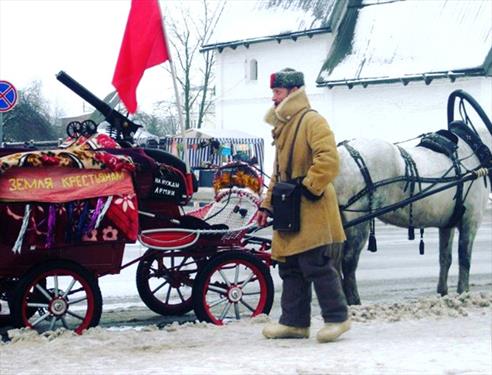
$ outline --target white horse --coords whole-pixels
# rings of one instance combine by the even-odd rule
[[[473,242],[483,217],[489,193],[490,183],[484,177],[463,184],[464,213],[456,222],[449,226],[456,205],[455,196],[458,188],[451,188],[416,201],[412,204],[378,217],[383,222],[401,227],[413,226],[417,229],[431,227],[439,227],[439,253],[440,271],[437,292],[442,295],[448,294],[447,281],[448,273],[452,260],[452,245],[455,228],[459,231],[458,253],[459,257],[459,280],[456,292],[461,293],[469,290],[469,273]],[[381,140],[354,139],[348,144],[359,153],[366,166],[373,183],[405,175],[409,168],[402,155],[402,151],[394,144]],[[369,236],[370,230],[370,221],[366,221],[346,229],[347,240],[342,261],[343,286],[349,304],[360,304],[360,298],[358,293],[355,274],[361,252]],[[411,187],[406,181],[399,181],[375,188],[372,194],[359,194],[360,198],[349,207],[350,211],[341,210],[345,223],[369,213],[372,199],[372,211],[403,201],[410,196]],[[341,164],[340,174],[334,182],[340,206],[344,206],[357,194],[367,186],[359,167],[346,146],[340,144],[338,148]],[[451,159],[447,155],[422,147],[413,146],[404,148],[413,160],[419,177],[440,178],[447,172],[446,178],[456,175]],[[470,147],[463,139],[458,138],[457,155],[465,169],[472,170],[482,165]],[[490,129],[479,130],[479,137],[491,150]],[[427,183],[420,185],[416,183],[413,187],[413,195],[417,194],[420,188],[424,189],[431,184]],[[438,183],[435,188],[445,184]],[[413,216],[410,220],[410,210]]]

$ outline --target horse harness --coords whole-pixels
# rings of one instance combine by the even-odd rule
[[[363,177],[366,187],[358,193],[352,197],[346,205],[340,207],[340,211],[343,211],[344,208],[348,207],[361,198],[366,194],[368,195],[369,205],[369,213],[373,213],[373,203],[374,193],[376,189],[371,177],[370,173],[364,160],[359,152],[353,147],[349,145],[349,141],[345,140],[336,146],[343,145],[347,150],[359,168],[360,172]],[[368,250],[372,252],[377,252],[377,245],[375,235],[375,219],[370,219],[370,233],[369,237]]]
[[[482,165],[486,166],[491,163],[491,155],[490,151],[472,131],[466,126],[457,125],[450,127],[452,131],[444,130],[440,130],[436,132],[423,135],[421,141],[418,146],[427,148],[445,155],[451,160],[456,176],[461,178],[462,174],[461,165],[457,153],[457,148],[458,136],[467,142],[479,159]],[[378,186],[384,185],[384,181],[374,183],[366,164],[361,154],[346,140],[338,144],[338,146],[343,145],[347,150],[358,167],[366,185],[366,187],[350,198],[346,205],[340,205],[340,210],[343,211],[367,194],[369,202],[369,214],[373,213],[374,207],[374,194]],[[417,183],[419,192],[422,192],[422,180],[419,175],[416,163],[408,152],[404,148],[397,145],[400,154],[405,163],[405,174],[402,179],[406,182],[404,191],[409,190],[410,197],[414,196]],[[455,197],[455,206],[451,217],[447,224],[447,227],[453,227],[461,218],[465,210],[463,192],[463,182],[458,182]],[[368,250],[373,252],[377,251],[377,247],[375,235],[375,218],[370,220],[370,232]],[[412,241],[415,237],[413,222],[413,203],[409,203],[409,216],[408,239]],[[424,229],[420,227],[420,235],[421,239],[419,247],[420,254],[424,254],[424,246],[423,239]],[[392,182],[397,182],[397,180],[392,181],[388,180],[387,183]]]

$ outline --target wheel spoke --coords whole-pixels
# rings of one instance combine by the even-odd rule
[[[176,288],[178,294],[182,302],[185,302],[185,299],[182,294],[179,288]]]
[[[153,290],[151,290],[151,293],[154,294],[164,286],[169,283],[168,282],[166,279],[163,283]]]
[[[241,289],[244,288],[245,285],[248,284],[255,275],[254,276],[254,272],[251,272],[251,273],[248,277],[240,286]]]
[[[52,297],[47,290],[40,285],[41,284],[36,284],[35,287],[37,289],[49,300],[53,299],[52,298]]]
[[[247,308],[252,312],[253,312],[256,310],[252,307],[242,299],[239,301]]]
[[[234,283],[236,286],[238,282],[239,272],[239,265],[238,263],[235,267],[235,272]]]
[[[83,301],[87,300],[87,295],[84,296],[77,299],[71,300],[68,302],[68,305],[71,305],[76,304]]]
[[[45,314],[41,316],[33,322],[31,323],[32,327],[36,326],[38,324],[42,321],[46,319],[51,315],[49,314],[51,313],[47,312]]]
[[[169,304],[170,296],[172,287],[170,284],[166,295],[166,304]]]
[[[81,316],[69,310],[67,310],[67,313],[72,316],[79,319],[80,320],[84,320],[84,317]]]
[[[209,285],[208,290],[211,291],[218,293],[223,295],[226,294],[227,289],[219,287],[213,285]]]
[[[64,328],[69,329],[68,325],[64,316],[61,316],[62,323],[64,327]]]
[[[68,295],[72,295],[82,291],[83,292],[85,292],[85,289],[83,287],[79,287],[81,288],[78,288],[74,290],[72,290],[68,293],[66,294]]]
[[[224,308],[224,309],[220,317],[220,320],[223,320],[226,316],[232,304],[230,301]]]
[[[241,319],[240,318],[239,304],[237,303],[234,304],[235,315],[237,320]]]
[[[48,304],[36,303],[27,303],[27,307],[43,308],[47,309],[49,305]]]
[[[68,287],[64,293],[63,293],[62,297],[64,298],[70,293],[72,289],[75,284],[76,280],[77,279],[73,278],[72,279]]]
[[[228,287],[232,286],[231,285],[225,274],[222,269],[220,270],[219,271],[219,272],[222,278],[225,282]]]
[[[208,305],[209,308],[215,307],[216,306],[228,300],[226,299],[228,298],[224,297],[222,298],[221,298],[215,301]]]
[[[243,292],[243,295],[249,296],[254,295],[261,295],[261,291],[257,291],[259,292]]]
[[[58,297],[59,293],[58,286],[58,276],[56,273],[54,276],[54,296],[57,297]]]
[[[182,261],[181,262],[177,267],[177,271],[178,270],[184,265],[185,265],[185,263],[188,258],[189,257],[183,257]]]
[[[51,330],[52,332],[55,326],[56,320],[57,322],[57,317],[53,315],[51,321],[49,328],[50,332]]]

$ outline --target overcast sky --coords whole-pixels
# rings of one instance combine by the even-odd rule
[[[53,106],[57,106],[68,115],[80,114],[83,109],[83,100],[55,79],[55,75],[62,69],[101,99],[114,89],[111,83],[130,7],[131,0],[0,0],[0,80],[8,80],[18,89],[23,89],[35,80],[42,81],[43,94]],[[155,101],[173,96],[172,85],[168,74],[161,65],[146,71],[137,93],[139,108],[150,112]],[[166,9],[162,0],[161,8],[166,18]],[[188,0],[187,4],[193,4],[193,0]]]

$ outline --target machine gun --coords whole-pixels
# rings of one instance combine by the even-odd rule
[[[136,132],[141,126],[136,124],[119,112],[113,109],[103,101],[98,98],[87,89],[62,70],[55,76],[58,80],[98,110],[105,118],[105,119],[111,126],[110,132],[117,140],[121,140],[133,143],[133,137]],[[80,123],[69,123],[66,131],[72,136],[77,133],[80,133]],[[93,129],[85,129],[88,133],[95,132],[95,125]]]

